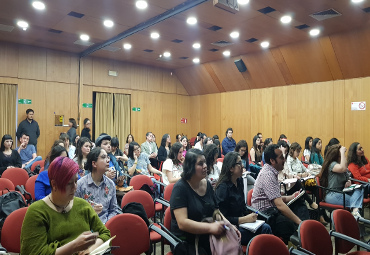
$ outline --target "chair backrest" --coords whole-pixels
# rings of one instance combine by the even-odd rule
[[[141,187],[145,184],[147,184],[149,186],[153,186],[153,183],[150,177],[145,175],[137,175],[133,177],[132,177],[130,181],[130,186],[133,186],[133,189],[136,190],[140,190]]]
[[[40,161],[35,161],[32,165],[30,170],[33,172],[37,165],[40,165],[40,167],[44,167],[45,161],[46,160],[38,160]]]
[[[170,201],[171,196],[174,185],[174,183],[171,183],[165,187],[164,194],[164,199],[168,201]]]
[[[149,219],[155,216],[154,202],[150,194],[145,191],[139,190],[132,190],[123,196],[121,204],[121,208],[122,208],[127,204],[131,202],[136,202],[142,204]]]
[[[314,220],[304,220],[300,225],[298,231],[299,238],[301,243],[301,247],[317,255],[325,255],[333,253],[333,249],[331,239],[329,234],[325,227],[319,222]]]
[[[9,179],[5,178],[0,178],[0,190],[4,190],[8,189],[11,190],[15,190],[15,187],[13,183]]]
[[[252,189],[248,191],[247,196],[247,205],[250,206],[251,206],[251,202],[253,191],[253,189]]]
[[[44,172],[44,167],[41,167],[41,168],[39,172],[40,174],[43,170]]]
[[[340,209],[338,209],[333,211],[332,216],[332,223],[333,221],[335,231],[346,235],[358,240],[360,240],[360,231],[356,220],[350,212],[346,210]],[[336,252],[341,253],[348,253],[354,246],[354,244],[350,242],[337,238],[335,242]]]
[[[110,230],[111,236],[116,235],[116,238],[112,240],[112,246],[119,246],[119,248],[111,251],[112,254],[138,255],[148,251],[150,247],[149,231],[147,226],[143,219],[139,216],[133,214],[125,213],[114,216],[104,225]]]
[[[217,162],[222,162],[223,164],[224,158],[219,158],[218,157]]]
[[[196,137],[192,137],[189,141],[189,144],[192,146],[196,145],[194,143],[196,139]]]
[[[2,178],[6,178],[13,182],[14,186],[20,185],[24,185],[24,187],[26,183],[29,178],[27,171],[21,168],[12,168],[5,170],[2,175]]]
[[[247,249],[247,254],[250,255],[270,254],[279,255],[289,255],[289,251],[287,247],[281,239],[273,235],[267,234],[262,234],[255,236],[249,243]]]
[[[30,193],[32,197],[33,200],[35,200],[35,182],[38,176],[39,175],[35,175],[31,177],[27,180],[27,181],[25,185],[25,187],[26,191]]]
[[[20,253],[20,240],[21,230],[24,218],[27,211],[27,207],[23,207],[13,212],[5,219],[1,232],[1,245],[5,248],[6,248],[8,252],[16,253]]]
[[[320,201],[324,200],[323,199],[323,190],[321,188],[317,188],[317,192],[319,200]],[[316,183],[318,186],[321,186],[320,182],[320,178],[317,176],[315,177]]]
[[[165,211],[164,219],[163,223],[166,229],[169,229],[167,230],[171,231],[171,211],[169,206]],[[165,239],[164,238],[164,243],[167,244],[169,244],[169,242]]]

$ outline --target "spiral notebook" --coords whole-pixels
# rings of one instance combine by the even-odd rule
[[[239,224],[239,227],[241,227],[245,229],[249,230],[254,233],[266,222],[262,220],[256,220],[256,221],[251,223],[247,223]]]
[[[305,190],[302,190],[299,194],[287,203],[287,206],[291,205],[293,203],[302,196],[305,192]]]

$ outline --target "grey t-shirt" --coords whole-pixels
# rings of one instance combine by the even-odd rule
[[[346,172],[342,173],[339,173],[333,172],[333,169],[336,164],[338,164],[338,163],[334,161],[330,164],[329,168],[328,181],[328,188],[333,189],[338,191],[342,191],[348,178]]]

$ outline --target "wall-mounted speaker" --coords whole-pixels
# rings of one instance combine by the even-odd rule
[[[238,59],[240,60],[235,60],[234,62],[236,66],[240,72],[245,72],[247,69],[242,59]]]

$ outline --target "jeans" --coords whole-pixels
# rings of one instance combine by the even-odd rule
[[[32,165],[34,162],[42,160],[42,157],[41,156],[37,156],[34,160],[32,160],[29,164],[25,165],[24,169],[26,169],[30,170]]]
[[[259,234],[272,234],[272,231],[269,225],[265,223],[259,227],[255,233],[253,233],[253,232],[241,227],[238,227],[239,232],[240,230],[241,236],[241,244],[244,245],[248,245],[249,241],[255,236]]]
[[[355,189],[355,190],[351,192],[345,193],[345,206],[351,208],[362,208],[364,194],[362,189]],[[340,193],[333,192],[329,192],[326,196],[325,198],[325,202],[332,204],[341,205],[343,205],[343,195]]]

